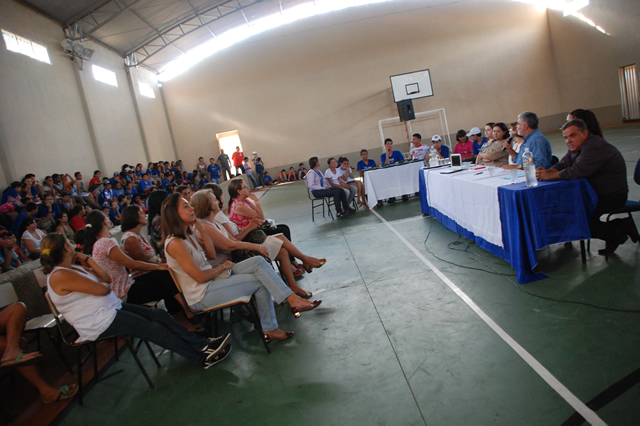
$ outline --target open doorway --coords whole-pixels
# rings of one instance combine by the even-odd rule
[[[240,147],[240,151],[244,153],[240,140],[238,130],[231,131],[222,133],[215,134],[217,138],[219,149],[224,150],[224,153],[228,155],[229,159],[230,159],[238,146]],[[229,169],[235,172],[234,170],[233,162],[230,160],[229,165]]]

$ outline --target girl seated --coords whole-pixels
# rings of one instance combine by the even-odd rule
[[[355,180],[352,171],[349,160],[345,157],[339,157],[340,165],[341,170],[342,168],[343,173],[340,179],[345,183],[357,189],[357,195],[358,199],[357,204],[366,208],[368,208],[366,204],[364,189],[364,185],[359,181]]]
[[[173,194],[166,199],[162,208],[162,228],[165,241],[165,253],[169,267],[174,272],[187,303],[195,310],[201,310],[227,303],[239,297],[254,295],[257,303],[262,328],[267,340],[285,340],[291,338],[293,333],[279,330],[274,308],[273,301],[279,304],[287,300],[295,317],[299,317],[301,312],[311,310],[320,305],[321,301],[309,302],[297,296],[286,286],[262,256],[255,257],[236,264],[228,260],[214,267],[207,260],[216,258],[215,248],[202,223],[196,219],[193,209],[187,201],[178,194]],[[204,250],[193,235],[192,226],[200,233],[204,246]]]
[[[287,174],[287,180],[290,182],[296,181],[297,179],[296,173],[293,167],[290,167],[289,171]]]
[[[278,175],[278,179],[280,183],[286,183],[288,180],[287,174],[284,168]]]
[[[84,254],[91,254],[95,260],[111,277],[111,287],[118,298],[131,304],[141,305],[153,301],[164,300],[167,311],[187,325],[180,314],[183,311],[177,289],[171,277],[166,264],[159,263],[151,259],[139,260],[133,259],[121,250],[117,242],[110,238],[109,229],[113,226],[101,211],[93,211],[86,218],[87,226],[75,234],[75,242],[82,245]]]
[[[52,233],[43,242],[44,254],[41,260],[47,279],[48,293],[52,301],[63,316],[75,329],[83,340],[93,340],[122,335],[136,337],[150,341],[201,365],[206,369],[225,359],[231,349],[228,335],[214,339],[203,338],[191,332],[176,322],[163,310],[123,303],[110,288],[111,277],[94,259],[84,254],[76,253],[72,244],[68,242],[62,234]]]

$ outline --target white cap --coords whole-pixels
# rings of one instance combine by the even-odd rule
[[[258,153],[255,151],[251,153],[254,155]]]
[[[479,128],[477,127],[473,127],[466,136],[469,137],[473,135],[480,135],[482,134]]]
[[[442,141],[441,137],[439,135],[435,135],[432,137],[432,141]]]

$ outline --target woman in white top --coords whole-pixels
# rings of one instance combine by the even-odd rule
[[[355,187],[357,191],[358,199],[358,205],[368,208],[366,204],[364,189],[364,185],[359,181],[355,180],[352,171],[349,160],[345,157],[339,157],[340,168],[342,171],[342,176],[340,179],[351,187],[351,191]]]
[[[25,228],[22,234],[21,239],[23,251],[30,259],[35,260],[40,257],[41,249],[40,247],[42,239],[46,236],[47,233],[37,228],[37,221],[33,218],[26,218],[21,226]]]
[[[207,368],[224,359],[232,347],[228,343],[230,335],[213,339],[203,338],[191,332],[173,320],[167,311],[124,303],[113,293],[109,284],[111,277],[98,263],[89,256],[75,252],[74,247],[62,234],[54,233],[47,236],[43,241],[43,251],[41,260],[47,279],[48,294],[59,311],[78,333],[81,339],[90,341],[113,336],[131,336],[151,341]]]
[[[312,293],[304,290],[297,285],[294,275],[293,266],[290,259],[290,254],[303,260],[303,265],[324,264],[327,260],[314,258],[303,254],[282,235],[274,236],[266,236],[266,240],[261,244],[254,244],[241,241],[234,236],[239,232],[231,232],[226,228],[216,220],[217,215],[221,215],[226,218],[220,209],[222,194],[221,188],[217,187],[220,199],[216,197],[212,189],[206,189],[196,192],[191,199],[191,205],[197,218],[203,222],[207,233],[212,240],[215,247],[217,256],[216,263],[222,263],[217,260],[228,253],[229,257],[224,260],[230,260],[230,251],[241,249],[255,251],[272,260],[278,260],[286,281],[293,292],[300,297],[307,298],[312,297]],[[248,228],[255,229],[261,221],[253,219],[243,232]],[[238,229],[236,225],[227,219],[227,222]],[[202,238],[197,234],[198,239]]]
[[[294,316],[299,317],[300,312],[315,309],[322,301],[309,302],[295,295],[282,281],[262,256],[254,257],[236,264],[227,260],[214,268],[207,260],[216,258],[215,248],[202,223],[198,221],[189,202],[178,194],[173,194],[165,200],[162,210],[162,227],[165,240],[165,253],[168,264],[175,275],[181,290],[188,304],[198,311],[228,303],[240,297],[254,295],[258,306],[262,328],[266,338],[270,340],[285,340],[293,336],[293,332],[286,332],[278,328],[273,302],[280,303],[288,301]],[[193,235],[192,226],[200,233],[204,246],[204,250]]]
[[[340,189],[340,188],[344,191],[347,198],[347,209],[351,212],[356,211],[352,208],[350,206],[358,191],[356,187],[351,186],[340,179],[344,174],[344,170],[338,167],[338,161],[334,158],[330,158],[327,163],[328,163],[329,167],[325,172],[325,177],[329,183],[332,188]]]
[[[517,122],[512,122],[514,123],[510,123],[509,134],[510,132],[510,138],[504,142],[504,146],[509,154],[508,161],[509,164],[515,164],[515,160],[519,152],[524,140],[517,132]]]

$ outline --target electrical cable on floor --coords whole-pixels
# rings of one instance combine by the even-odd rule
[[[523,286],[512,280],[510,277],[516,276],[516,274],[507,274],[499,272],[490,266],[470,256],[471,254],[490,261],[491,262],[500,265],[501,263],[493,261],[476,253],[469,252],[470,245],[462,241],[453,241],[446,246],[451,250],[460,251],[464,251],[469,259],[473,260],[490,269],[490,271],[480,268],[476,268],[455,263],[441,258],[436,255],[428,248],[427,243],[432,229],[433,221],[431,221],[427,235],[423,243],[427,252],[439,260],[446,263],[466,269],[479,271],[495,275],[502,276],[512,283],[518,290],[528,295],[545,300],[562,303],[581,305],[593,308],[615,312],[632,313],[640,313],[640,310],[632,310],[606,307],[593,304],[587,302],[583,302],[553,298],[532,293],[524,289]],[[463,250],[450,247],[464,243],[467,247]]]

